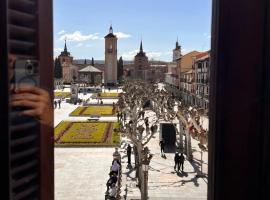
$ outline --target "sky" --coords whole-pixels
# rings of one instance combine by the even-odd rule
[[[185,54],[192,50],[205,51],[210,49],[211,15],[212,0],[54,0],[54,57],[58,56],[62,50],[63,52],[65,37],[67,40],[67,47],[74,59],[91,59],[92,57],[96,60],[104,60],[104,36],[108,34],[110,25],[112,24],[113,30],[118,38],[118,59],[121,55],[124,60],[133,60],[139,49],[141,39],[143,42],[143,48],[150,60],[172,61],[172,50],[174,49],[177,38],[182,48],[182,53]]]

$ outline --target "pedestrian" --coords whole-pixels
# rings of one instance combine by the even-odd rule
[[[103,103],[102,99],[100,102],[101,106]]]
[[[131,165],[131,148],[130,144],[128,144],[127,149],[128,165]]]
[[[164,149],[165,143],[164,139],[161,139],[160,143],[159,143],[161,150],[161,154],[162,156],[166,154],[164,154]]]
[[[147,116],[144,120],[145,122],[146,127],[149,127],[149,121]]]
[[[126,121],[126,113],[125,111],[123,117],[124,115],[124,121]]]
[[[106,193],[110,192],[109,191],[110,186],[112,188],[114,184],[118,183],[117,182],[117,175],[114,173],[113,172],[110,176],[110,177],[107,182],[106,184],[107,188]]]
[[[144,119],[145,112],[143,110],[141,113],[142,119]]]
[[[179,164],[180,164],[179,168],[181,169],[182,167],[182,173],[184,170],[184,162],[185,158],[182,152],[179,158]]]
[[[60,99],[58,100],[59,110],[61,107],[61,100]]]
[[[120,120],[124,119],[123,118],[123,113],[121,111],[120,116]]]
[[[179,163],[180,160],[179,159],[180,157],[178,152],[175,153],[174,162],[175,162],[174,169],[175,171],[177,169],[178,172],[180,169],[180,161]]]
[[[117,113],[117,117],[118,123],[120,119],[120,115],[118,111]]]
[[[116,173],[117,175],[120,169],[120,165],[118,160],[116,159],[114,159],[112,163],[111,170],[110,174]]]
[[[55,99],[54,104],[54,109],[58,108],[57,107],[57,101]]]
[[[109,93],[111,89],[109,86],[108,90],[109,88]]]

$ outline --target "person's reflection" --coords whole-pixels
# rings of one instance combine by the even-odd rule
[[[31,85],[21,85],[14,87],[14,84],[11,84],[10,91],[11,89],[11,99],[10,103],[11,107],[23,107],[27,108],[25,109],[20,112],[20,115],[33,117],[35,118],[42,124],[53,127],[53,118],[52,120],[53,109],[50,96],[49,93],[45,90],[35,86]],[[13,67],[16,61],[16,57],[13,55],[9,55],[8,62],[9,60],[9,79],[12,80],[14,76],[14,71]]]

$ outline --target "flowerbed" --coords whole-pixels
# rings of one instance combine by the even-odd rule
[[[120,142],[119,129],[119,123],[109,122],[70,122],[64,121],[59,123],[55,130],[55,145],[58,146],[114,146],[118,146]]]
[[[83,107],[79,107],[74,110],[70,115],[71,116],[90,116],[94,115],[103,116],[110,116],[115,115],[115,111],[113,111],[113,107],[111,106],[87,106]]]
[[[120,95],[120,93],[96,93],[98,94],[93,94],[93,96],[91,97],[96,98],[118,98]]]
[[[71,93],[69,92],[54,92],[54,97],[57,98],[66,98],[71,96]]]

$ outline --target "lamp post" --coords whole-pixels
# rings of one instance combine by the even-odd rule
[[[142,164],[142,169],[144,177],[144,184],[143,184],[144,186],[143,191],[144,189],[143,193],[144,195],[142,196],[144,196],[142,200],[147,200],[148,198],[148,175],[149,163],[146,161],[145,160]]]

